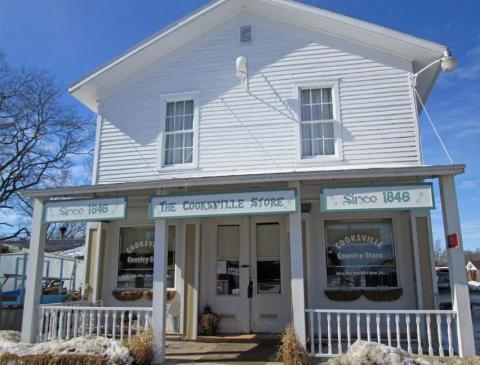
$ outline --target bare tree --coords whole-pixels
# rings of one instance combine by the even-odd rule
[[[79,116],[73,108],[61,101],[62,92],[52,75],[45,71],[32,68],[28,69],[14,69],[7,64],[4,56],[0,52],[0,239],[9,239],[21,236],[28,236],[29,217],[32,209],[31,202],[20,195],[23,190],[31,188],[59,186],[67,182],[71,174],[72,159],[75,155],[91,153],[91,143],[93,131],[92,123]]]
[[[436,239],[434,243],[433,252],[433,254],[434,262],[437,267],[440,266],[448,266],[448,262],[445,251],[442,247],[442,242],[440,239]]]

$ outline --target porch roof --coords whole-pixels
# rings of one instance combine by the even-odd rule
[[[26,197],[84,197],[102,194],[114,195],[119,193],[124,195],[128,193],[166,188],[183,188],[220,185],[229,185],[259,183],[274,183],[296,181],[314,181],[343,182],[361,179],[372,181],[380,179],[412,179],[419,180],[435,178],[446,175],[456,175],[463,174],[465,170],[465,164],[455,164],[453,165],[413,166],[403,167],[386,167],[324,170],[320,171],[298,171],[271,173],[232,174],[227,175],[171,178],[167,179],[120,183],[115,183],[45,189],[35,189],[23,191],[22,195]]]

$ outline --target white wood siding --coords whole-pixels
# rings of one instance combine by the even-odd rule
[[[194,176],[286,171],[305,169],[342,168],[379,165],[419,165],[420,161],[415,114],[408,82],[410,62],[350,43],[263,17],[242,13],[230,19],[212,31],[200,36],[189,44],[120,83],[104,91],[101,98],[102,121],[100,138],[97,182],[101,183],[166,178],[174,176]],[[303,162],[298,157],[296,124],[298,120],[293,85],[314,81],[323,82],[337,79],[339,86],[343,147],[343,160],[319,162]],[[198,169],[162,171],[159,156],[160,99],[163,94],[199,91],[200,111]],[[249,73],[249,92],[236,80],[234,63],[237,56],[247,56]],[[250,45],[239,45],[239,25],[254,25],[254,42]]]

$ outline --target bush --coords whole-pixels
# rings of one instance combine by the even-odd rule
[[[134,360],[134,365],[150,365],[154,358],[153,338],[153,334],[151,330],[146,330],[148,331],[141,332],[132,337],[128,340],[124,341],[124,345],[129,351]]]
[[[312,363],[311,359],[307,351],[304,346],[300,343],[293,327],[290,323],[286,328],[282,334],[281,340],[281,344],[278,353],[278,359],[282,361],[286,365],[311,365]]]

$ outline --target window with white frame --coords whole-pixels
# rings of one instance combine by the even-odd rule
[[[333,89],[330,87],[325,87],[321,88],[300,89],[301,122],[302,157],[306,158],[318,156],[330,156],[335,155],[335,139],[334,126],[333,103]]]
[[[194,129],[194,100],[184,100],[168,102],[166,104],[164,151],[164,166],[169,166],[193,163],[193,151]]]

